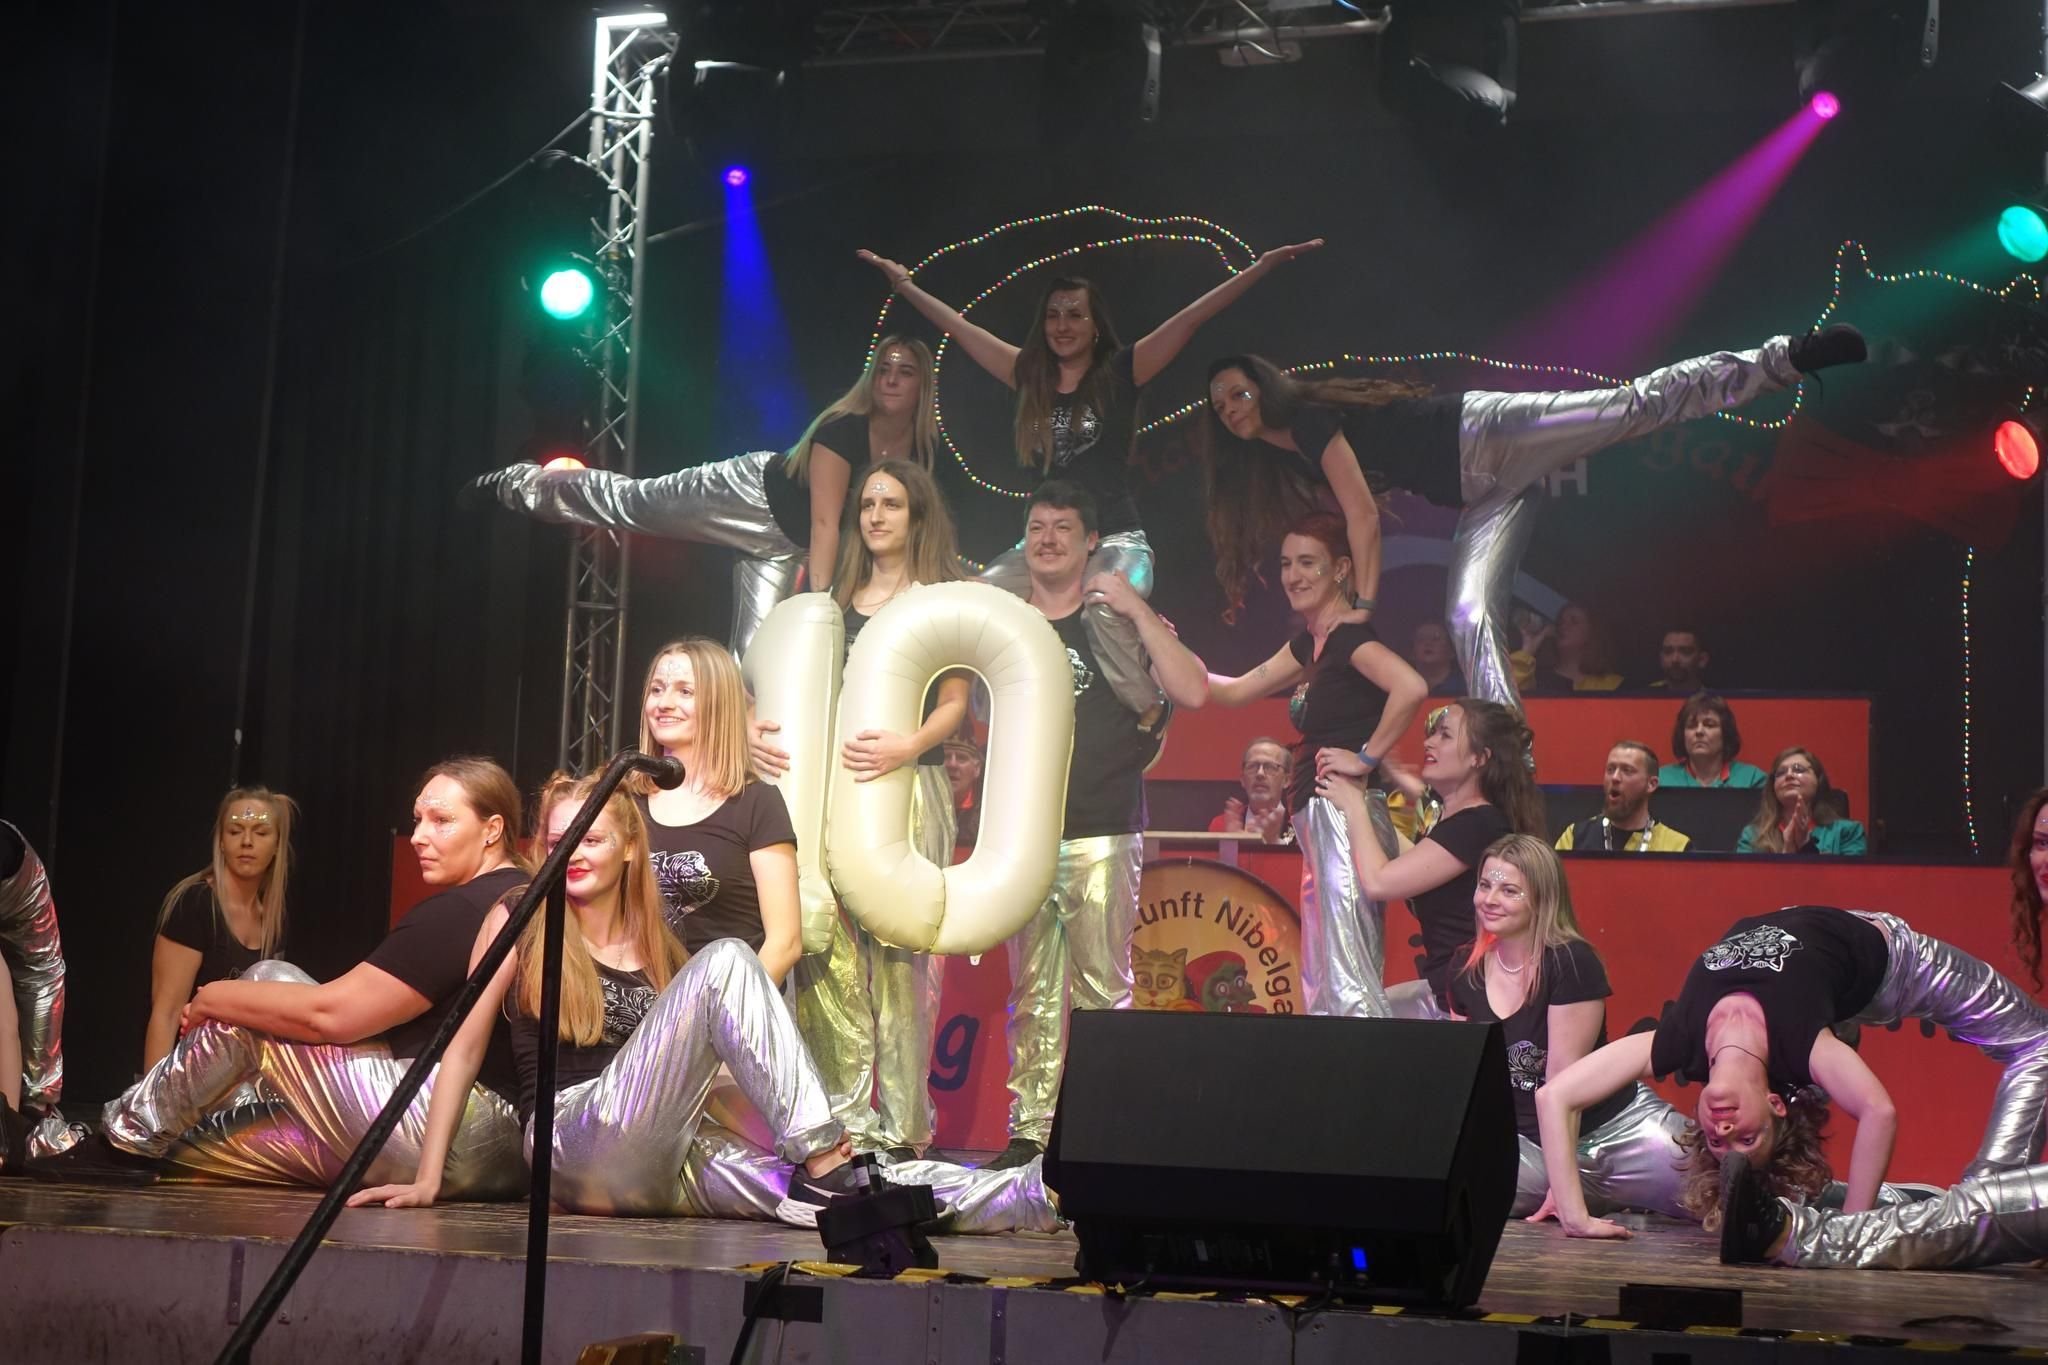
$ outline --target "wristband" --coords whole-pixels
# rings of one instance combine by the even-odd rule
[[[1373,756],[1362,747],[1358,752],[1359,758],[1369,772],[1376,770],[1382,760]]]
[[[1354,597],[1354,608],[1369,611],[1375,611],[1377,604],[1375,598],[1365,597]]]

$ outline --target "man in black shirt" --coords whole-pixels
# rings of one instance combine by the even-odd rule
[[[1158,688],[1177,706],[1199,706],[1207,697],[1207,670],[1123,578],[1107,573],[1082,581],[1097,540],[1094,498],[1076,484],[1054,479],[1041,485],[1030,503],[1023,546],[1032,602],[1062,638],[1073,673],[1075,726],[1062,835],[1053,887],[1033,920],[1009,942],[1010,1143],[990,1167],[1022,1166],[1045,1149],[1064,1058],[1067,1010],[1129,1008],[1132,988],[1130,937],[1137,917],[1145,816],[1143,769],[1153,749],[1135,714],[1104,680],[1082,609],[1098,602],[1133,624],[1143,645],[1142,660]]]

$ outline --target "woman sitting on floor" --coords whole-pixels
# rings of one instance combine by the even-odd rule
[[[1821,761],[1809,750],[1793,746],[1777,756],[1756,817],[1740,834],[1735,852],[1859,856],[1868,852],[1865,826],[1841,814],[1842,797],[1830,783]]]

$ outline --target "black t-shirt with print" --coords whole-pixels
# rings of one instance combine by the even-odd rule
[[[844,640],[849,656],[856,638],[871,618],[855,610],[850,604],[842,609],[844,628]],[[944,757],[943,742],[923,752],[916,760],[919,766],[943,766]],[[929,719],[937,704],[937,690],[935,682],[925,697],[922,714],[924,719]]]
[[[810,494],[807,482],[789,475],[784,455],[778,453],[771,458],[764,471],[764,489],[770,512],[780,530],[799,548],[808,549],[811,526]],[[869,415],[847,413],[822,422],[812,436],[813,445],[823,445],[847,461],[855,473],[866,468],[870,462]],[[854,502],[857,480],[849,475],[846,501]]]
[[[1425,954],[1420,974],[1443,998],[1461,946],[1472,942],[1474,931],[1474,900],[1480,866],[1486,847],[1513,831],[1509,821],[1497,807],[1483,804],[1466,808],[1440,821],[1424,838],[1436,842],[1466,867],[1447,882],[1411,898],[1410,907],[1420,926]]]
[[[157,932],[167,940],[201,953],[201,960],[193,984],[194,991],[214,981],[236,979],[263,957],[262,949],[244,946],[232,933],[223,914],[216,909],[213,889],[202,881],[187,888],[172,905]],[[273,957],[284,957],[282,941],[274,948]]]
[[[1359,751],[1381,720],[1389,694],[1361,674],[1350,662],[1352,654],[1362,645],[1380,640],[1370,623],[1345,622],[1334,628],[1327,637],[1320,658],[1315,655],[1312,635],[1304,629],[1289,641],[1290,654],[1309,671],[1288,704],[1290,719],[1302,737],[1294,746],[1294,759],[1289,791],[1290,810],[1299,812],[1315,796],[1317,751],[1325,746]]]
[[[1500,1021],[1507,1050],[1518,1132],[1532,1141],[1541,1141],[1533,1094],[1548,1076],[1548,1008],[1609,998],[1613,992],[1600,958],[1588,942],[1572,940],[1545,949],[1536,989],[1512,1016]],[[1462,970],[1472,947],[1468,941],[1455,956],[1456,972],[1448,988],[1449,1005],[1457,1014],[1482,1023],[1496,1020],[1480,970]],[[1581,1135],[1590,1134],[1625,1108],[1633,1094],[1632,1084],[1587,1109],[1581,1118]],[[1596,1050],[1608,1041],[1604,1015],[1593,1046]]]
[[[1102,362],[1101,411],[1082,398],[1091,385],[1086,380],[1074,394],[1055,394],[1050,412],[1052,448],[1050,466],[1042,478],[1069,480],[1086,489],[1096,499],[1099,535],[1139,529],[1141,522],[1129,485],[1128,464],[1133,448],[1140,394],[1134,380],[1134,348],[1126,346]]]
[[[1065,648],[1073,678],[1075,723],[1062,838],[1068,840],[1141,831],[1147,823],[1143,771],[1151,750],[1140,731],[1137,716],[1122,704],[1101,674],[1082,611],[1050,621]]]
[[[796,838],[783,796],[777,787],[750,780],[742,790],[695,824],[665,825],[652,816],[646,797],[635,797],[647,829],[651,860],[669,925],[692,953],[721,938],[737,938],[758,952],[765,940],[758,890],[750,863],[751,852],[779,844],[795,844]]]
[[[604,996],[604,1025],[599,1043],[583,1047],[564,1039],[558,1043],[555,1094],[600,1075],[634,1032],[659,996],[645,971],[624,972],[593,960]],[[537,1020],[513,1010],[509,1022],[511,1050],[517,1078],[518,1110],[522,1123],[531,1117],[538,1093],[539,1031]]]
[[[1460,423],[1463,393],[1454,392],[1364,406],[1305,403],[1298,410],[1290,429],[1299,451],[1292,453],[1274,450],[1274,458],[1285,460],[1298,456],[1312,480],[1327,484],[1321,462],[1326,447],[1340,429],[1345,435],[1374,494],[1398,489],[1416,493],[1435,505],[1454,508],[1463,506],[1460,464]]]
[[[1798,906],[1740,919],[1692,965],[1676,1001],[1664,1009],[1654,1037],[1651,1063],[1653,1074],[1701,1082],[1707,1078],[1706,1029],[1709,1014],[1723,997],[1740,992],[1752,995],[1761,1007],[1767,1022],[1769,1083],[1779,1092],[1811,1085],[1810,1058],[1814,1042],[1831,1024],[1851,1020],[1867,1007],[1882,984],[1889,965],[1888,940],[1874,924],[1850,912],[1828,907]]]
[[[468,977],[470,954],[483,923],[495,903],[527,880],[526,874],[515,866],[485,873],[463,885],[440,892],[414,906],[364,961],[403,982],[432,1002],[427,1012],[387,1031],[382,1037],[398,1060],[416,1057],[430,1041],[450,1001]],[[508,1099],[517,1094],[503,1028],[494,1028],[478,1080]]]

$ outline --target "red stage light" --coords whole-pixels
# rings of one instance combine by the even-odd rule
[[[581,470],[587,467],[581,459],[572,455],[561,455],[548,460],[543,464],[543,469],[550,472],[576,470]]]
[[[2015,479],[2028,479],[2036,473],[2040,464],[2039,448],[2035,433],[2029,429],[2028,424],[2018,420],[2007,420],[2000,423],[1994,434],[1994,451],[2002,468]]]

